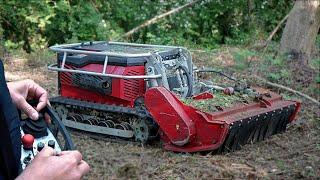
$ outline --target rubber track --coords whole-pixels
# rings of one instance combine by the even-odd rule
[[[85,102],[80,100],[72,99],[60,96],[56,97],[54,97],[50,99],[50,103],[53,104],[57,103],[58,104],[62,104],[66,106],[76,106],[81,108],[85,108],[92,109],[105,112],[108,113],[116,113],[120,114],[122,113],[136,116],[138,118],[146,118],[147,122],[150,127],[150,129],[154,129],[154,128],[158,129],[158,125],[153,121],[151,116],[147,110],[143,108],[130,108],[121,106],[102,104],[96,103],[85,101]],[[148,141],[150,141],[156,138],[157,138],[158,133],[157,133],[150,135]],[[125,139],[125,140],[119,137],[113,136],[118,140],[122,139],[122,140],[126,141],[135,142],[130,140],[132,139]],[[108,135],[100,135],[102,136],[106,136]],[[99,137],[102,138],[104,137]]]
[[[58,103],[60,104],[77,106],[79,107],[93,109],[102,111],[107,112],[118,113],[122,113],[129,114],[137,116],[141,118],[147,118],[147,117],[151,118],[151,115],[145,109],[141,108],[140,109],[136,108],[131,108],[113,105],[109,105],[96,103],[85,101],[86,102],[80,100],[72,99],[64,97],[59,96],[50,99],[50,103],[55,104],[53,103]]]

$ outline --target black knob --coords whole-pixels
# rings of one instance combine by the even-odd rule
[[[37,145],[37,149],[39,153],[44,147],[46,145],[42,142],[39,142]]]
[[[48,142],[48,146],[54,149],[55,147],[55,141],[53,140],[49,140]]]
[[[47,131],[47,124],[42,116],[39,115],[39,119],[37,120],[33,120],[29,118],[27,118],[22,126],[22,128],[25,134],[30,134],[34,136],[36,138],[38,138],[49,135],[48,134]]]

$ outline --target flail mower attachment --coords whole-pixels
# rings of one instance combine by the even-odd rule
[[[145,96],[145,103],[148,110],[156,122],[160,127],[161,133],[160,133],[165,149],[177,152],[192,152],[205,151],[226,152],[240,149],[242,145],[249,143],[260,141],[273,135],[279,133],[284,132],[288,123],[292,122],[295,118],[300,106],[299,102],[283,100],[280,95],[270,92],[266,95],[262,95],[257,102],[236,105],[230,108],[223,109],[221,108],[216,112],[204,112],[193,107],[186,105],[180,101],[175,94],[162,87],[157,87],[147,90]],[[208,94],[203,97],[209,98]]]

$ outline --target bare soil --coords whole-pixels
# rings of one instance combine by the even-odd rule
[[[286,133],[276,135],[262,142],[247,145],[238,151],[220,155],[214,155],[209,153],[203,154],[174,153],[166,151],[162,148],[160,143],[146,146],[128,142],[116,142],[101,138],[93,138],[90,134],[72,131],[70,132],[78,150],[83,153],[83,158],[90,164],[91,168],[90,172],[84,179],[258,179],[294,179],[298,178],[309,179],[319,179],[320,175],[320,125],[319,108],[313,104],[306,101],[302,103],[302,110],[299,114],[298,120],[289,126]],[[51,96],[57,95],[57,80],[56,73],[48,72],[44,64],[30,63],[23,59],[18,59],[14,58],[5,60],[5,67],[7,80],[33,79],[48,90]],[[224,58],[225,55],[221,54],[218,58]]]

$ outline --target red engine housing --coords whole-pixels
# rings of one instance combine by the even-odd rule
[[[143,96],[145,92],[145,83],[143,79],[131,79],[109,78],[105,78],[97,76],[87,75],[75,75],[78,73],[59,72],[59,91],[61,96],[74,99],[99,103],[106,104],[123,105],[121,106],[133,107],[136,98]],[[108,65],[106,69],[106,73],[110,74],[123,75],[145,75],[145,66],[118,66]],[[69,65],[65,65],[65,69],[76,69],[88,71],[101,73],[103,69],[103,64],[89,64],[79,68]],[[100,81],[105,84],[103,85],[107,92],[103,92],[95,90],[94,86],[98,85]],[[80,85],[84,83],[92,81],[87,88]],[[76,79],[81,82],[82,83],[77,83]]]

